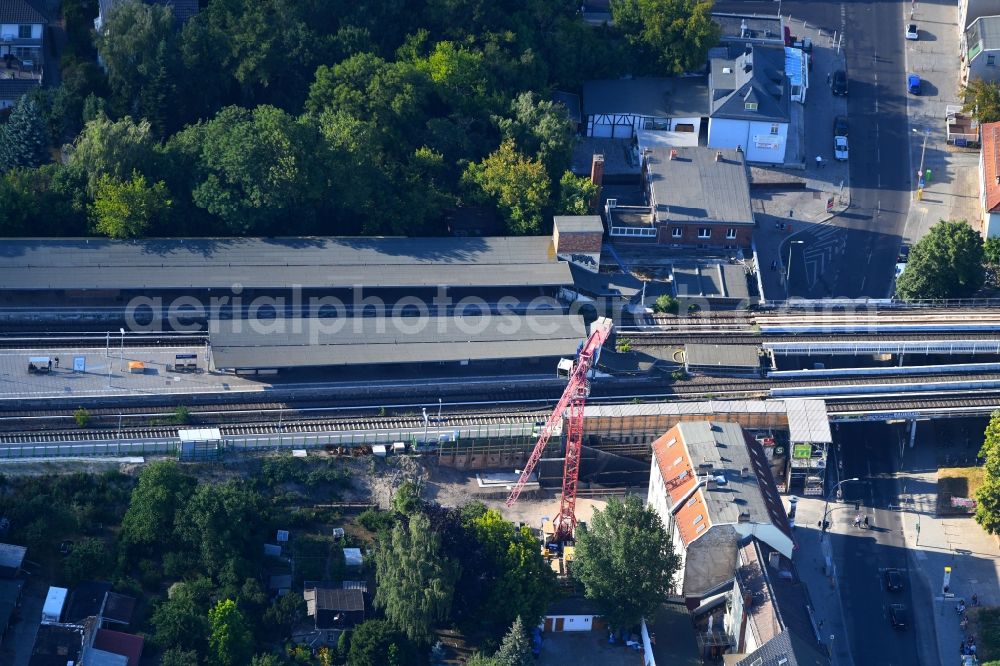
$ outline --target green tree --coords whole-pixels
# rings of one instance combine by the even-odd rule
[[[530,637],[520,616],[518,616],[513,623],[505,636],[497,653],[494,658],[498,666],[532,666],[534,662]]]
[[[432,626],[447,619],[458,573],[457,568],[441,550],[439,537],[431,528],[429,519],[421,513],[410,516],[408,528],[398,524],[393,530],[390,540],[376,551],[376,577],[378,584],[374,605],[384,610],[387,619],[413,641],[420,643],[430,642]],[[352,654],[357,638],[356,634],[352,642]]]
[[[300,223],[301,219],[315,217],[315,203],[324,195],[320,169],[323,157],[323,143],[316,128],[309,122],[299,121],[276,107],[262,106],[251,110],[235,107],[226,107],[210,121],[186,128],[170,141],[170,151],[186,155],[195,170],[192,196],[195,204],[220,219],[231,234],[262,233],[284,231],[283,223]]]
[[[177,50],[173,12],[170,5],[150,4],[137,0],[127,0],[111,6],[97,38],[97,49],[105,68],[115,107],[121,114],[134,115],[155,121],[158,133],[163,134],[176,96],[170,73],[176,70],[176,56]]]
[[[707,0],[611,0],[610,7],[615,26],[620,29],[636,51],[635,62],[641,64],[648,57],[663,70],[676,74],[702,69],[706,63],[708,50],[719,43],[720,29],[711,17],[712,2]]]
[[[196,483],[195,479],[185,474],[175,461],[156,461],[145,467],[140,473],[138,483],[131,496],[129,506],[122,520],[120,542],[126,552],[135,547],[149,548],[161,544],[171,544],[176,514],[187,502],[193,492]]]
[[[250,666],[284,666],[286,662],[280,656],[270,653],[261,653],[253,656],[250,663]]]
[[[28,95],[20,97],[14,106],[7,123],[0,128],[0,171],[5,171],[19,167],[37,167],[49,161],[49,138],[45,120],[35,100]]]
[[[437,42],[427,57],[416,59],[414,63],[418,71],[425,73],[434,84],[439,95],[454,108],[479,109],[484,105],[488,82],[488,72],[483,61],[483,56],[481,52],[468,49],[449,41]],[[421,35],[427,35],[424,30]]]
[[[976,491],[976,505],[975,519],[986,531],[992,534],[1000,534],[1000,411],[996,411],[992,415],[984,434],[984,442],[979,452],[979,456],[985,460],[983,468],[984,474],[984,484]]]
[[[548,205],[550,181],[542,161],[529,159],[517,151],[513,140],[507,139],[500,145],[499,149],[480,162],[469,164],[462,180],[471,190],[474,198],[493,202],[503,214],[506,220],[508,233],[515,235],[533,235],[541,232],[543,210]]]
[[[91,207],[91,213],[95,229],[99,233],[116,239],[137,238],[142,237],[151,226],[166,219],[172,204],[165,185],[162,181],[148,186],[144,176],[135,171],[130,180],[119,182],[104,174],[98,181],[94,201]]]
[[[594,600],[601,606],[610,625],[614,628],[625,628],[635,625],[644,617],[650,616],[671,592],[673,577],[680,565],[679,557],[674,553],[670,537],[657,513],[634,496],[628,496],[624,501],[612,497],[603,511],[595,510],[591,523],[578,529],[573,575],[583,584],[587,597]]]
[[[961,92],[965,102],[961,111],[972,114],[980,123],[990,123],[1000,121],[1000,84],[976,78],[970,80]]]
[[[589,215],[595,212],[591,204],[599,194],[600,188],[587,177],[578,177],[568,170],[562,174],[559,185],[560,199],[558,213],[564,215]]]
[[[368,620],[356,626],[350,639],[350,647],[347,658],[347,666],[404,666],[416,662],[416,652],[413,645],[401,634],[393,630],[389,622],[382,620]]]
[[[410,481],[406,481],[398,487],[393,498],[393,507],[396,512],[406,515],[411,515],[419,511],[422,505],[419,488],[416,484]]]
[[[161,657],[160,662],[160,666],[201,666],[199,657],[197,652],[192,650],[187,651],[174,647],[165,651]]]
[[[940,221],[917,243],[912,247],[906,268],[897,281],[897,295],[904,299],[949,299],[970,297],[980,289],[984,282],[983,245],[981,237],[964,221]]]
[[[218,666],[241,666],[249,662],[253,649],[254,641],[246,619],[233,600],[226,599],[219,602],[209,610],[208,616],[210,628],[209,643],[211,662]]]
[[[497,635],[512,625],[517,618],[522,617],[531,625],[541,618],[555,594],[555,576],[541,555],[541,545],[526,525],[519,528],[504,518],[498,511],[490,509],[472,520],[471,526],[479,551],[486,559],[486,566],[476,574],[485,581],[485,597],[478,614],[484,623],[498,628]]]
[[[93,196],[102,177],[107,176],[116,181],[124,181],[137,172],[147,174],[152,172],[157,161],[156,142],[152,134],[150,123],[146,120],[134,121],[129,115],[114,122],[99,111],[97,117],[87,122],[69,150],[69,166],[83,170],[86,174],[89,194]]]
[[[986,239],[983,244],[983,254],[985,263],[995,267],[1000,267],[1000,237],[995,236]]]
[[[662,313],[668,313],[677,314],[679,307],[679,302],[673,296],[666,294],[662,294],[656,298],[653,308],[655,312]]]
[[[221,484],[200,484],[191,497],[177,513],[175,521],[175,534],[191,548],[199,552],[202,565],[208,573],[214,576],[237,574],[237,581],[243,579],[233,569],[258,541],[258,533],[266,515],[262,499],[258,493],[244,483],[232,481]]]
[[[153,642],[161,649],[175,648],[178,650],[199,652],[204,650],[209,629],[207,618],[194,597],[188,594],[178,594],[171,598],[161,602],[155,606],[150,622],[154,629]]]
[[[521,154],[532,156],[543,163],[551,180],[558,178],[570,165],[575,137],[575,129],[567,113],[566,108],[562,104],[543,99],[530,92],[525,92],[516,96],[511,103],[508,117],[494,119],[504,137],[514,141]]]
[[[63,571],[68,583],[73,586],[84,580],[104,579],[111,571],[112,559],[107,545],[102,540],[93,538],[86,538],[75,544],[67,557],[63,560]]]
[[[272,633],[279,638],[286,638],[296,626],[306,618],[306,606],[303,596],[299,594],[288,593],[277,598],[265,613],[264,618],[265,625],[272,627]]]

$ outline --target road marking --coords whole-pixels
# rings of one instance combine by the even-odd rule
[[[874,109],[877,114],[878,111],[878,98],[875,98],[875,109]]]

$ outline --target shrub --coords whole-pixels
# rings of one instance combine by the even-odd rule
[[[630,339],[626,338],[617,338],[615,347],[617,352],[624,353],[629,353],[632,349],[632,343]]]
[[[92,417],[87,409],[80,407],[74,413],[74,420],[79,428],[86,428],[91,421]]]
[[[665,294],[660,296],[655,300],[653,308],[654,312],[661,313],[668,313],[675,314],[678,312],[679,306],[677,299],[670,295]]]
[[[390,512],[383,512],[372,508],[368,508],[357,517],[357,522],[367,530],[373,533],[387,532],[392,529],[395,523],[395,518]]]

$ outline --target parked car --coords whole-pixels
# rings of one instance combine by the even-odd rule
[[[901,604],[892,604],[889,608],[890,621],[893,628],[900,629],[905,629],[907,625],[907,609],[905,605]]]
[[[833,74],[831,80],[831,89],[834,95],[846,96],[848,93],[848,81],[846,73],[844,70],[836,70]]]
[[[907,80],[907,89],[910,94],[919,95],[921,94],[921,87],[922,85],[920,77],[916,74],[909,74]]]
[[[887,590],[893,592],[902,591],[904,586],[902,573],[896,569],[886,569],[884,572],[884,577]]]
[[[848,147],[848,139],[844,136],[836,136],[834,139],[834,155],[836,160],[841,161],[847,161],[849,156]]]
[[[848,134],[849,126],[847,116],[839,115],[834,118],[833,130],[834,136],[841,136],[846,137]]]
[[[915,23],[911,23],[906,26],[905,38],[908,40],[919,40],[919,34],[917,25]]]
[[[910,246],[905,244],[900,246],[898,255],[897,259],[897,263],[904,263],[904,264],[908,262],[908,258],[910,251]]]

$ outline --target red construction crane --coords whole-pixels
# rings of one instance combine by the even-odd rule
[[[601,348],[612,332],[612,319],[601,317],[591,325],[591,333],[579,351],[566,388],[556,407],[548,419],[517,483],[512,490],[506,502],[508,508],[515,503],[543,453],[550,438],[568,409],[566,421],[567,433],[562,492],[560,510],[554,521],[555,538],[558,542],[572,539],[576,525],[575,507],[583,436],[584,407],[588,391],[587,375],[592,367]]]

